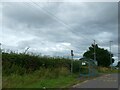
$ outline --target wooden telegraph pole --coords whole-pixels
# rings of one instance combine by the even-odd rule
[[[111,67],[111,71],[112,69],[112,60],[111,49],[111,43],[114,41],[110,41],[110,57]]]
[[[94,61],[96,61],[96,52],[95,47],[96,49],[95,39],[94,42]]]

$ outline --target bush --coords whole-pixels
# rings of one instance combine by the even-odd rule
[[[58,71],[62,71],[58,73],[64,73],[64,71],[70,71],[71,64],[71,60],[69,59],[62,58],[58,57],[60,58],[48,57],[40,56],[25,54],[19,53],[19,54],[11,52],[12,53],[4,53],[3,51],[2,56],[2,64],[3,68],[2,72],[3,70],[3,75],[9,75],[13,73],[16,74],[22,75],[31,73],[36,71],[37,70],[41,70],[42,67],[42,69],[44,68],[45,70],[50,69],[51,71],[52,73],[52,71],[56,72],[55,75],[56,73],[55,77],[56,75],[57,77]],[[73,71],[74,73],[79,72],[79,61],[75,60],[74,62],[73,60]],[[63,67],[65,68],[62,68]]]

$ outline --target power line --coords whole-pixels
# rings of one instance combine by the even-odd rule
[[[40,10],[41,10],[45,12],[46,14],[47,12],[47,16],[48,15],[52,18],[53,18],[60,23],[64,25],[67,29],[68,30],[72,30],[73,32],[73,28],[72,28],[65,23],[60,19],[47,10],[43,8],[37,4],[37,5],[39,8],[38,12]],[[80,38],[84,38],[88,40],[89,41],[91,41],[90,36],[89,38],[84,36],[85,35],[81,35],[82,37]],[[26,3],[31,7],[32,6],[33,8],[34,6],[35,8],[36,3],[34,3],[35,5],[31,5],[30,3]],[[74,42],[78,42],[80,41],[76,41]],[[36,8],[37,8],[37,7],[36,6]],[[38,15],[38,14],[37,13],[37,15]],[[72,33],[72,32],[71,31],[71,33]],[[79,46],[79,48],[80,48],[80,47]]]
[[[33,7],[38,8],[36,9],[37,11],[41,10],[43,11],[52,18],[53,18],[57,21],[63,25],[68,29],[66,30],[73,30],[71,31],[75,30],[71,27],[58,17],[50,12],[48,12],[50,11],[46,9],[37,4],[38,3],[33,2],[33,4],[31,3],[27,3],[27,5],[28,5],[33,8]],[[82,37],[83,35],[82,39],[84,36],[85,39],[90,40],[91,40],[90,37],[85,37],[83,34]],[[39,12],[35,12],[37,13],[33,13],[36,14],[38,16],[39,16],[38,13]],[[80,41],[75,41],[78,42]],[[73,33],[72,31],[71,33]],[[36,6],[37,6],[38,7],[36,7]],[[95,56],[95,55],[94,54],[94,56]]]
[[[33,5],[29,3],[27,3],[31,6],[32,6],[38,9],[38,11],[41,10],[51,17],[52,18],[53,18],[57,21],[63,25],[69,30],[71,30],[71,34],[72,33],[75,33],[73,32],[72,31],[76,30],[74,29],[67,24],[62,20],[55,15],[50,12],[46,9],[37,4],[38,3],[32,2],[34,5]],[[80,38],[84,38],[83,37],[88,40],[91,40],[90,37],[88,38],[83,35],[81,35],[82,37]],[[36,6],[37,6],[38,7],[36,7]]]

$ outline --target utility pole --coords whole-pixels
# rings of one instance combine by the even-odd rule
[[[72,56],[71,63],[71,75],[73,72],[73,59],[74,53],[73,55],[73,50],[71,50],[71,58]]]
[[[111,71],[112,69],[112,61],[111,50],[111,43],[114,41],[110,41],[110,57],[111,67]]]
[[[96,61],[96,52],[95,47],[96,47],[95,43],[95,39],[94,41],[94,61]]]
[[[96,65],[97,67],[98,63],[96,60],[96,41],[94,39],[94,62]],[[95,70],[96,67],[95,66],[92,70],[92,73],[95,74],[96,73]],[[90,66],[90,65],[89,64],[89,66]],[[90,71],[90,70],[89,69],[89,71]]]
[[[0,55],[2,52],[1,44],[2,45],[0,42]]]

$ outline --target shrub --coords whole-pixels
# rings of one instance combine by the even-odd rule
[[[53,57],[49,57],[34,55],[25,54],[19,53],[19,54],[11,52],[12,53],[4,53],[3,51],[2,55],[2,59],[3,73],[5,75],[9,75],[13,73],[21,75],[34,72],[37,70],[42,70],[39,68],[43,68],[41,69],[45,68],[45,70],[50,69],[52,71],[56,72],[55,75],[56,73],[55,77],[56,75],[57,77],[58,71],[62,71],[58,73],[64,73],[65,69],[66,71],[70,71],[71,64],[71,60],[69,59],[59,57],[57,58]],[[79,72],[79,61],[75,60],[74,62],[73,60],[73,72]],[[63,66],[64,68],[64,69],[62,68]]]

